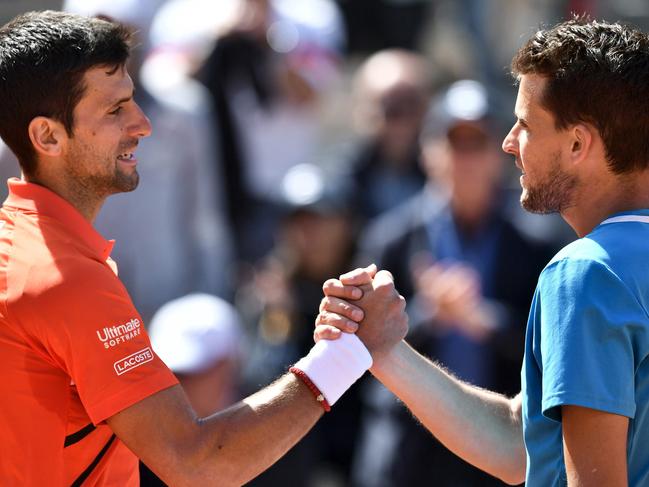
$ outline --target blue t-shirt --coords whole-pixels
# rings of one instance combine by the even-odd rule
[[[649,209],[615,215],[598,226],[588,235],[568,245],[553,258],[541,274],[530,311],[522,373],[524,435],[527,452],[527,487],[567,485],[562,443],[561,405],[576,405],[630,417],[627,449],[629,486],[649,486],[649,300]]]

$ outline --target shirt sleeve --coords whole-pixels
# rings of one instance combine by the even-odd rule
[[[631,417],[635,415],[634,386],[634,355],[632,335],[634,327],[646,320],[643,309],[623,282],[604,264],[590,260],[577,260],[565,259],[554,263],[544,270],[539,281],[541,309],[542,405],[544,415],[551,419],[560,421],[560,405],[575,405]]]
[[[120,411],[159,391],[178,383],[177,379],[154,352],[142,321],[123,285],[107,265],[91,261],[82,265],[68,267],[63,281],[39,300],[43,315],[47,317],[47,323],[43,323],[41,331],[46,349],[54,361],[68,373],[92,422],[97,424]]]

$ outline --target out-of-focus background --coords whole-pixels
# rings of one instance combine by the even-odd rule
[[[133,27],[137,44],[128,68],[137,87],[136,98],[153,123],[154,132],[138,148],[140,186],[134,193],[111,196],[95,224],[103,235],[118,240],[113,254],[123,280],[149,328],[154,347],[181,380],[196,410],[204,416],[269,383],[309,350],[323,280],[372,261],[392,272],[399,290],[407,299],[410,325],[409,341],[421,352],[442,363],[464,380],[508,394],[517,393],[526,317],[538,273],[556,250],[575,237],[558,216],[526,215],[519,207],[518,175],[511,159],[499,147],[512,122],[516,87],[507,67],[517,48],[540,27],[552,25],[575,12],[649,28],[649,3],[644,0],[49,0],[0,0],[0,24],[28,10],[62,9],[86,15],[102,15]],[[311,487],[486,486],[503,484],[450,455],[377,381],[364,376],[284,459],[249,484],[255,486],[297,485]],[[0,179],[20,175],[13,156],[0,142]],[[142,466],[142,485],[162,485]]]

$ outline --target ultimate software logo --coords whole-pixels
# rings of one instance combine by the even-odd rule
[[[117,325],[110,327],[105,327],[101,330],[95,330],[99,339],[104,345],[105,348],[108,349],[117,345],[125,342],[141,334],[141,323],[139,319],[134,318],[126,323]]]

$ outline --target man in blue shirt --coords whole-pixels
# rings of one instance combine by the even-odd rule
[[[564,485],[566,480],[566,463],[561,450],[562,426],[562,409],[568,405],[576,410],[588,408],[610,416],[619,424],[618,438],[612,438],[613,444],[600,444],[604,454],[612,445],[628,451],[628,480],[631,485],[646,485],[649,480],[649,450],[646,446],[649,435],[649,362],[645,359],[649,353],[649,330],[647,314],[649,307],[649,263],[646,258],[649,229],[649,209],[620,213],[604,221],[585,237],[569,245],[556,255],[544,270],[534,297],[528,324],[526,355],[523,370],[523,428],[529,457],[528,474],[531,485]],[[612,450],[611,454],[623,455],[623,451]],[[622,430],[628,421],[628,432]]]
[[[649,36],[623,25],[575,19],[536,33],[517,53],[511,67],[520,84],[515,109],[516,122],[503,142],[503,150],[515,157],[516,166],[521,170],[521,205],[529,211],[540,213],[559,212],[580,238],[556,255],[541,274],[528,321],[521,393],[512,399],[463,383],[412,350],[405,342],[374,357],[372,373],[405,402],[422,423],[447,447],[469,462],[513,485],[526,480],[528,486],[649,486],[649,290],[649,143]],[[382,315],[390,284],[367,284],[377,270],[369,267],[327,282],[316,338],[335,338],[357,304],[366,314],[359,326],[387,329],[403,318]],[[365,297],[352,304],[342,300],[353,286],[363,286]]]

